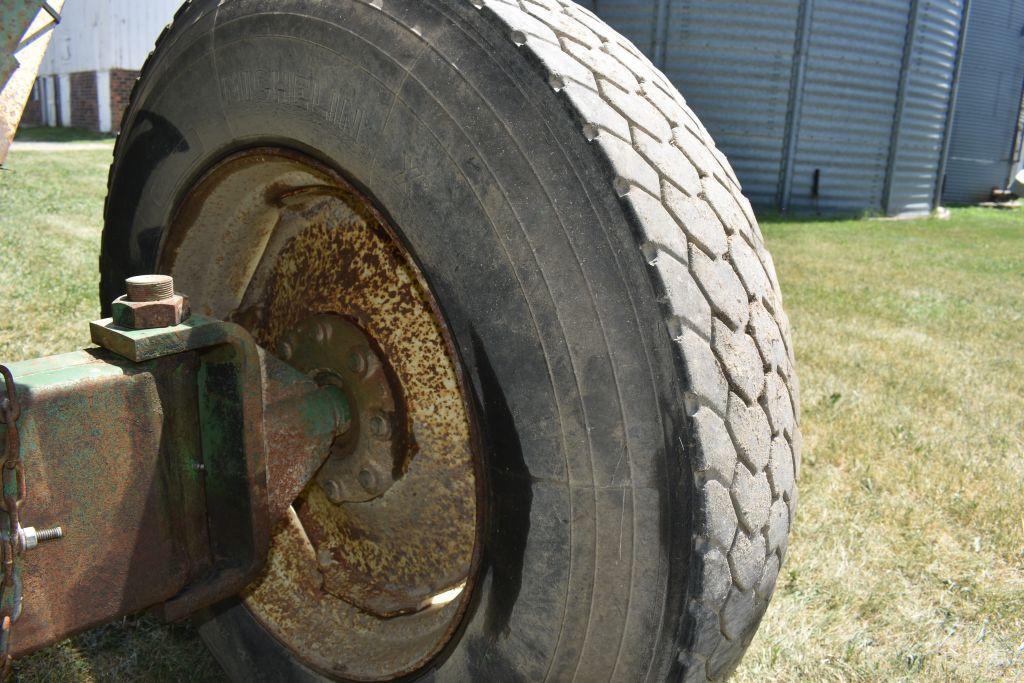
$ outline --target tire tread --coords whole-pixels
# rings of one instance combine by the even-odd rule
[[[568,0],[474,0],[473,5],[505,23],[511,40],[530,53],[607,162],[611,186],[624,202],[642,237],[640,246],[663,307],[667,329],[672,336],[687,385],[687,411],[692,422],[695,550],[687,575],[686,614],[676,640],[676,671],[684,681],[720,680],[734,670],[751,640],[772,594],[786,551],[786,539],[795,510],[800,451],[798,392],[790,333],[774,266],[750,205],[729,162],[671,82],[629,42],[586,9]]]

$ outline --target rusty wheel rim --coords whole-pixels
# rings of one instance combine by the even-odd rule
[[[416,672],[440,653],[451,639],[468,604],[480,549],[480,480],[474,424],[454,346],[438,306],[412,256],[374,203],[337,173],[303,154],[276,148],[259,148],[227,157],[203,175],[183,198],[160,249],[159,271],[173,275],[198,312],[232,320],[246,327],[261,345],[311,374],[335,373],[342,382],[352,382],[351,351],[360,332],[371,357],[379,358],[394,394],[388,399],[369,389],[364,394],[378,397],[400,433],[392,480],[365,495],[339,495],[322,475],[306,489],[277,529],[265,574],[244,592],[242,601],[259,623],[299,660],[324,675],[351,680],[386,680]]]

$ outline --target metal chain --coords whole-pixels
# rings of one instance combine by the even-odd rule
[[[6,441],[5,458],[2,465],[3,504],[0,508],[7,516],[6,529],[0,530],[2,569],[2,581],[0,585],[0,681],[5,681],[11,672],[12,658],[10,654],[12,629],[22,612],[22,589],[19,564],[21,553],[20,539],[21,529],[19,509],[25,498],[27,491],[20,449],[20,436],[17,423],[21,414],[13,376],[7,367],[0,365],[0,374],[3,378],[6,390],[6,397],[0,400],[0,424],[6,425]]]

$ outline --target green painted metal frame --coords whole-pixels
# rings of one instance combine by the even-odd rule
[[[346,429],[352,417],[343,391],[333,386],[322,386],[259,349],[245,330],[233,324],[197,316],[176,327],[139,331],[115,327],[110,320],[91,323],[92,338],[100,347],[10,365],[23,412],[19,424],[29,494],[21,512],[26,524],[61,524],[66,537],[27,552],[23,559],[24,610],[13,636],[12,654],[23,655],[78,631],[155,606],[166,619],[177,619],[241,592],[258,574],[266,561],[272,527],[327,457],[333,438]]]

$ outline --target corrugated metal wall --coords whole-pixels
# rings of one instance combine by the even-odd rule
[[[604,0],[583,1],[641,47],[673,80],[732,161],[748,195],[756,204],[800,211],[918,213],[932,209],[948,135],[946,124],[957,61],[957,47],[965,0]]]
[[[678,86],[715,138],[717,143],[730,157],[749,197],[758,204],[771,205],[778,200],[783,163],[801,5],[800,0],[765,0],[756,3],[716,0],[675,0],[671,5],[665,52],[665,72]]]
[[[1006,188],[1012,168],[1019,163],[1020,141],[1013,138],[1021,117],[1022,93],[1024,86],[1024,0],[974,0],[971,6],[945,184],[944,201],[951,203],[974,203],[989,200],[992,188]]]
[[[579,3],[595,12],[624,36],[628,38],[649,57],[653,57],[657,38],[659,0],[584,0]]]
[[[812,10],[804,87],[800,99],[797,140],[793,166],[793,180],[788,207],[798,211],[817,210],[836,212],[881,211],[909,17],[909,2],[886,0],[814,0]]]
[[[753,3],[736,0],[585,0],[581,1],[640,47],[675,83],[729,157],[753,203],[772,206],[778,201],[786,147],[786,138],[800,17],[803,0],[763,0]]]

